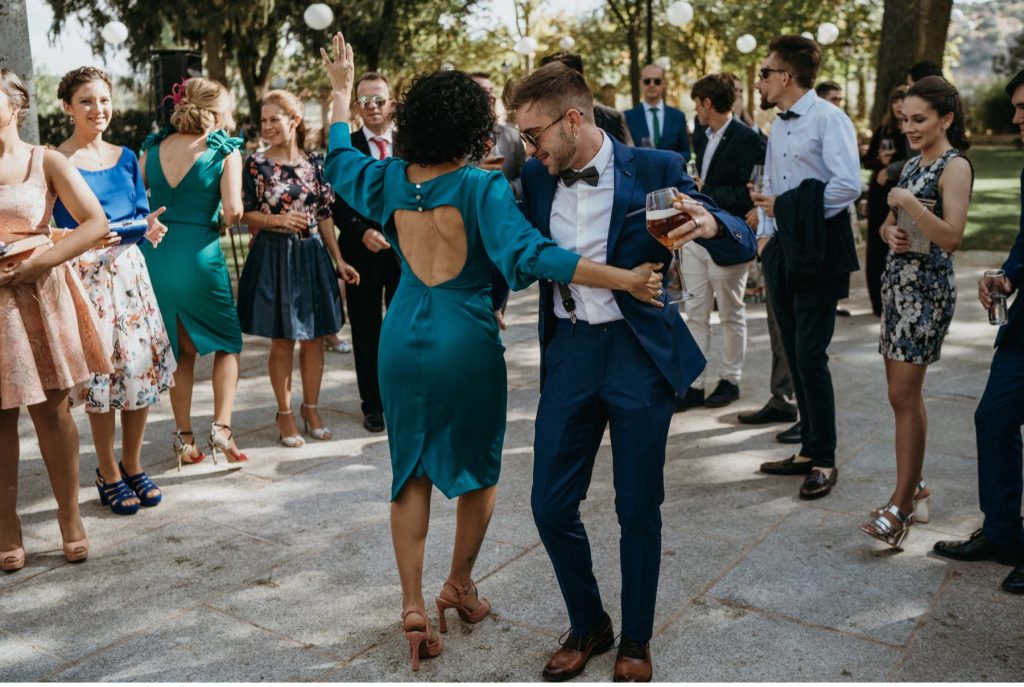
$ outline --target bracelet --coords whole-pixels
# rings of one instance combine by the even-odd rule
[[[913,220],[915,225],[918,225],[920,220],[923,216],[929,210],[925,207],[923,207],[921,213]]]

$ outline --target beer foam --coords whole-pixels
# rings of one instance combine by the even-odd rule
[[[648,210],[646,212],[646,219],[649,221],[666,219],[678,215],[682,214],[682,211],[674,208],[666,208],[668,209]]]

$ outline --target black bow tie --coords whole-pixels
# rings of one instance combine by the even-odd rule
[[[792,111],[783,112],[779,113],[778,118],[784,121],[788,121],[788,120],[800,117],[800,114]]]
[[[595,167],[591,166],[578,172],[570,169],[560,172],[559,176],[567,187],[572,187],[577,181],[581,181],[595,187],[598,185],[599,177],[599,173]]]

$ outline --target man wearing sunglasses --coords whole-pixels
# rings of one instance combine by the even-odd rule
[[[378,350],[383,317],[382,308],[392,300],[401,273],[398,260],[377,224],[360,216],[338,197],[333,207],[334,222],[339,231],[339,246],[344,259],[359,271],[361,277],[359,285],[346,284],[346,302],[352,334],[352,344],[365,429],[371,432],[384,432],[383,408],[378,381]],[[368,72],[360,77],[355,86],[357,112],[362,120],[364,127],[352,134],[352,145],[365,154],[381,160],[393,156],[392,135],[392,118],[395,105],[387,78],[377,72]]]
[[[650,681],[652,674],[650,647],[661,558],[661,509],[666,442],[676,399],[702,371],[705,361],[674,304],[643,304],[619,292],[570,286],[563,289],[540,283],[541,395],[535,426],[534,467],[531,502],[534,518],[566,602],[571,628],[563,645],[552,656],[541,673],[546,680],[565,681],[582,672],[590,656],[611,649],[615,635],[593,575],[590,546],[579,512],[606,428],[610,429],[618,533],[601,532],[603,538],[619,537],[622,581],[622,634],[613,675],[616,681]],[[754,236],[743,221],[719,209],[711,199],[698,193],[678,154],[623,145],[595,125],[592,93],[581,73],[555,61],[523,78],[508,96],[509,109],[514,110],[530,160],[524,167],[522,209],[530,222],[559,245],[598,262],[618,266],[670,262],[670,252],[646,232],[647,193],[673,187],[699,202],[685,205],[692,218],[667,235],[679,246],[695,239],[712,254],[735,264],[754,257]]]
[[[690,149],[686,119],[682,111],[666,105],[664,100],[667,84],[665,69],[652,64],[644,66],[641,72],[641,81],[643,102],[624,113],[634,142],[641,146],[674,151],[680,154],[686,162],[690,159]]]
[[[800,417],[800,450],[787,459],[763,463],[760,471],[771,475],[805,475],[799,494],[803,500],[827,496],[837,481],[836,454],[836,408],[827,350],[834,332],[837,301],[849,295],[850,272],[860,269],[847,209],[861,194],[858,146],[853,124],[844,112],[816,95],[813,86],[821,60],[821,49],[815,41],[799,36],[781,36],[770,43],[768,56],[762,63],[757,86],[762,100],[778,107],[782,113],[772,125],[767,148],[763,193],[750,192],[761,217],[757,232],[768,294],[792,374]]]

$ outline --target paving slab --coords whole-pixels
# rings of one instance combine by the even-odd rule
[[[27,682],[32,681],[54,670],[62,664],[61,658],[43,650],[29,642],[15,636],[7,632],[0,631],[0,680],[7,682]]]

